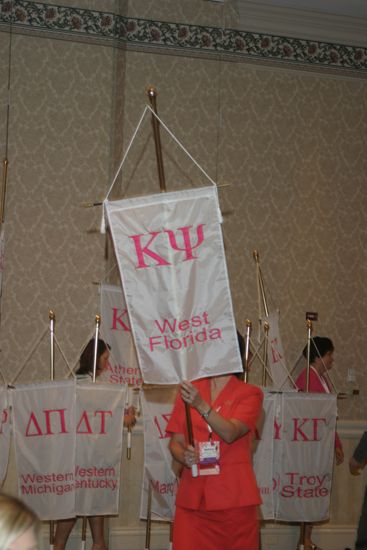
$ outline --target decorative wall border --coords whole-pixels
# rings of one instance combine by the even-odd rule
[[[207,55],[235,57],[239,60],[266,60],[317,68],[334,69],[363,72],[367,70],[367,48],[310,40],[213,27],[130,18],[116,14],[91,10],[53,5],[25,0],[0,0],[0,25],[11,25],[16,32],[33,31],[60,34],[70,39],[101,40],[131,47],[166,50],[174,50],[189,55],[193,53]]]

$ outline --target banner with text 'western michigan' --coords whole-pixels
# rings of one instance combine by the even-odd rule
[[[234,321],[221,229],[221,219],[216,188],[209,187],[108,202],[105,206],[121,276],[140,367],[145,383],[176,384],[185,378],[190,380],[242,370]]]

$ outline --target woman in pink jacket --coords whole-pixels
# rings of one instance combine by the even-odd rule
[[[315,393],[332,393],[332,389],[326,372],[331,369],[334,359],[333,357],[334,347],[332,340],[326,337],[316,337],[311,340],[310,351],[310,363],[308,391]],[[311,541],[312,523],[305,524],[305,541],[304,550],[322,550]],[[344,455],[341,441],[337,433],[335,435],[335,448],[336,464],[339,465],[344,461]],[[307,367],[300,374],[296,381],[297,387],[302,391],[306,391],[307,383]],[[307,345],[303,351],[303,355],[307,360]]]

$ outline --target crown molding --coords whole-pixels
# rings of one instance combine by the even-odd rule
[[[236,0],[236,6],[239,16],[239,27],[244,30],[274,35],[300,38],[312,40],[365,47],[367,43],[367,3],[355,5],[355,10],[351,9],[350,0],[344,11],[339,7],[338,14],[321,8],[328,3],[330,11],[330,2],[319,1],[317,9],[308,9],[286,6],[269,2],[259,2],[244,0]],[[302,2],[293,2],[294,5],[302,5]]]

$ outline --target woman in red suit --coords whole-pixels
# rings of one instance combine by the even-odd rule
[[[331,369],[334,360],[333,356],[334,348],[333,342],[328,337],[316,337],[311,340],[310,349],[310,363],[308,391],[316,393],[331,393],[332,391],[327,375],[327,371]],[[322,550],[311,541],[312,524],[305,524],[305,541],[304,550]],[[336,464],[339,465],[344,461],[344,455],[341,441],[337,433],[335,435],[335,450]],[[306,391],[307,383],[307,367],[300,374],[296,381],[296,386],[302,391]],[[307,345],[303,351],[303,355],[307,360]]]
[[[222,550],[226,548],[233,550],[259,550],[259,530],[257,514],[257,507],[261,502],[260,496],[252,466],[251,447],[255,426],[261,412],[263,395],[259,388],[244,383],[233,375],[225,375],[189,382],[183,382],[166,432],[171,432],[170,450],[174,459],[184,465],[176,499],[176,511],[173,536],[173,550]],[[193,431],[196,444],[194,448],[188,444],[184,401],[191,406]],[[215,462],[214,468],[215,473],[193,477],[190,468],[199,462],[199,471],[206,460]],[[213,448],[218,449],[215,459],[211,453]]]

